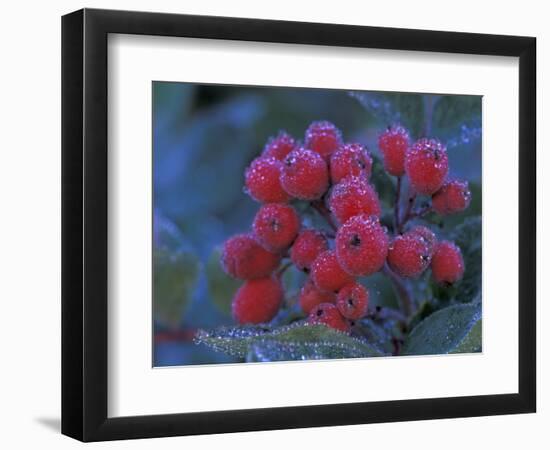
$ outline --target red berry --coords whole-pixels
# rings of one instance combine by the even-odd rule
[[[246,281],[237,291],[234,297],[232,305],[232,311],[234,319],[240,324],[255,324],[268,322],[274,318],[280,308],[283,297],[283,289],[280,282],[276,278],[270,277]]]
[[[395,237],[391,243],[388,250],[387,261],[391,269],[398,274],[404,277],[418,277],[429,266],[431,258],[430,244],[419,234],[409,232]]]
[[[362,285],[358,283],[354,283],[344,286],[338,293],[336,303],[337,308],[344,317],[351,320],[356,320],[362,318],[367,314],[369,295],[367,289]]]
[[[361,144],[355,143],[346,144],[337,149],[331,156],[330,161],[330,170],[332,183],[336,184],[345,178],[351,176],[369,178],[372,170],[372,159],[365,148]]]
[[[409,135],[406,129],[399,125],[395,125],[390,127],[383,133],[379,137],[378,144],[381,151],[385,170],[390,174],[396,176],[402,176],[405,172],[405,156],[410,144],[410,140]]]
[[[306,229],[301,232],[295,240],[290,252],[290,257],[292,261],[299,270],[309,271],[311,265],[320,253],[328,249],[328,243],[324,234],[319,231],[311,229]]]
[[[378,216],[381,214],[380,202],[377,194],[373,187],[364,178],[352,177],[343,180],[332,189],[329,200],[329,207],[331,211],[340,223],[344,223],[351,217],[362,214]]]
[[[335,305],[331,303],[322,303],[311,310],[308,319],[308,323],[313,324],[322,324],[342,332],[349,333],[350,331],[350,325],[340,313]]]
[[[255,200],[264,203],[284,203],[290,200],[290,197],[282,187],[280,179],[282,168],[282,163],[274,158],[259,157],[255,159],[246,170],[245,175],[245,188],[247,193]]]
[[[335,251],[327,250],[322,253],[316,258],[311,267],[311,277],[318,289],[325,291],[336,292],[345,285],[354,281],[352,276],[344,271],[337,259]]]
[[[250,235],[238,235],[231,238],[225,242],[221,258],[223,268],[227,274],[236,278],[243,279],[254,279],[266,277],[274,271],[278,266],[280,262],[280,256],[266,250]]]
[[[439,283],[450,285],[461,279],[464,273],[464,261],[460,249],[454,243],[447,241],[443,241],[437,244],[432,260],[431,265],[433,278]]]
[[[321,155],[324,159],[328,161],[331,155],[342,143],[341,131],[333,124],[327,121],[318,121],[310,124],[305,134],[305,147]]]
[[[385,262],[388,249],[388,237],[385,228],[381,226],[377,218],[372,216],[360,215],[351,218],[342,225],[337,232],[335,241],[338,260],[344,270],[352,275],[359,276],[369,275],[378,271],[382,268]]]
[[[463,211],[469,206],[471,199],[471,193],[469,190],[467,181],[463,181],[453,180],[445,183],[432,197],[432,207],[438,214],[445,215],[457,213]]]
[[[409,232],[411,234],[415,234],[419,236],[426,241],[428,245],[430,253],[430,258],[433,254],[437,241],[436,235],[428,228],[424,226],[419,225],[412,228]]]
[[[420,194],[427,195],[431,195],[437,191],[443,184],[448,172],[448,158],[446,148],[439,140],[423,138],[413,144],[406,153],[405,162],[405,170],[409,178],[412,188]]]
[[[299,300],[300,306],[305,313],[308,314],[310,313],[312,309],[322,303],[333,303],[336,299],[336,295],[332,292],[328,292],[319,290],[309,278],[305,284],[302,288],[300,292]]]
[[[272,157],[282,162],[288,154],[296,147],[296,143],[295,139],[284,131],[280,131],[278,135],[269,139],[263,151],[262,156],[265,157]]]
[[[264,205],[260,208],[255,217],[253,223],[253,227],[254,233],[259,243],[268,250],[275,252],[283,250],[289,247],[297,236],[300,226],[300,219],[294,208],[288,205],[274,203]]]
[[[281,176],[281,183],[284,190],[292,196],[306,200],[312,200],[320,198],[327,189],[329,180],[327,164],[319,154],[303,148],[299,148],[288,154],[284,161]]]

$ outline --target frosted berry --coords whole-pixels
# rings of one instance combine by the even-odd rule
[[[427,242],[429,248],[430,255],[433,255],[437,241],[436,235],[428,228],[425,226],[419,225],[412,228],[409,232],[411,234],[415,234],[419,236]]]
[[[241,279],[254,279],[266,277],[274,271],[278,266],[280,262],[280,256],[264,249],[252,236],[243,234],[235,236],[226,241],[224,245],[221,258],[222,266],[226,273],[233,277]]]
[[[305,147],[319,154],[327,161],[329,160],[330,156],[342,143],[341,131],[333,124],[327,121],[312,122],[305,133]]]
[[[288,205],[272,203],[264,205],[260,208],[255,217],[253,223],[253,230],[256,238],[261,245],[268,250],[276,252],[286,249],[290,246],[298,234],[300,226],[300,219],[294,208]]]
[[[283,163],[283,167],[281,175],[281,183],[284,190],[290,195],[297,198],[307,200],[314,200],[320,198],[328,188],[329,176],[327,164],[319,154],[303,148],[299,148],[294,150],[288,154]]]
[[[282,162],[290,152],[296,147],[297,143],[294,138],[285,132],[281,130],[278,135],[269,139],[263,151],[262,156],[265,157],[272,157]]]
[[[268,322],[274,318],[280,308],[283,297],[283,289],[280,282],[276,278],[270,277],[246,281],[237,291],[234,297],[232,305],[232,311],[234,319],[240,324],[255,324]]]
[[[372,216],[360,215],[351,218],[347,221],[338,229],[335,240],[337,257],[342,268],[351,275],[360,276],[369,275],[378,271],[382,268],[385,262],[388,250],[389,240],[385,228],[381,226],[377,218]]]
[[[322,303],[334,303],[336,299],[336,294],[332,292],[322,291],[318,289],[312,281],[308,279],[300,291],[299,302],[301,308],[306,314],[310,313],[312,309]]]
[[[471,193],[469,190],[467,181],[454,180],[445,183],[432,197],[432,206],[435,212],[442,215],[454,214],[465,210],[469,206],[471,199]]]
[[[367,314],[368,308],[369,295],[367,289],[362,285],[358,283],[354,283],[345,286],[339,291],[337,296],[336,305],[341,314],[347,319],[356,320],[362,318]]]
[[[306,229],[299,233],[299,234],[291,248],[290,255],[291,260],[296,267],[300,270],[309,271],[311,265],[320,253],[328,249],[328,243],[324,234],[319,231],[311,229]]]
[[[409,178],[412,187],[417,193],[425,195],[433,195],[443,184],[448,172],[448,158],[446,148],[439,140],[423,138],[417,141],[408,149],[405,159],[405,171]]]
[[[335,252],[331,250],[327,250],[319,255],[312,264],[311,269],[311,277],[318,289],[325,291],[336,292],[344,286],[354,281],[352,276],[345,271],[343,269],[338,260]]]
[[[313,324],[322,324],[339,331],[347,333],[350,332],[350,325],[338,310],[334,304],[330,303],[322,303],[311,310],[308,319],[308,323]]]
[[[431,254],[430,245],[420,234],[408,232],[406,234],[395,237],[391,243],[388,250],[387,261],[391,269],[398,274],[404,277],[416,277],[423,273],[429,265],[431,260]]]
[[[351,176],[369,178],[372,170],[372,159],[365,148],[361,144],[355,143],[346,144],[337,149],[331,156],[330,161],[330,171],[332,183],[336,184],[345,178]]]
[[[442,284],[450,285],[460,280],[464,273],[464,261],[460,249],[454,243],[447,241],[442,241],[437,244],[431,263],[432,274],[435,281]]]
[[[380,202],[377,194],[372,185],[370,185],[366,179],[357,177],[351,177],[343,180],[332,189],[329,200],[329,207],[331,211],[340,223],[344,223],[351,217],[362,214],[378,216],[381,214]]]
[[[379,136],[378,145],[382,154],[384,167],[389,174],[396,176],[402,176],[405,172],[405,156],[410,144],[410,138],[406,129],[399,125],[389,126],[386,131]]]
[[[280,179],[282,168],[282,163],[274,158],[270,157],[261,157],[255,159],[247,169],[245,173],[245,191],[255,200],[262,203],[282,203],[290,201],[290,197],[282,187]]]

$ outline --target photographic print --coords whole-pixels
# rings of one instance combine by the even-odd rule
[[[469,95],[223,85],[156,81],[152,83],[153,231],[153,363],[154,367],[217,364],[473,353],[482,351],[482,232],[482,97]]]

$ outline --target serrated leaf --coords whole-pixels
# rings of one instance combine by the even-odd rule
[[[215,248],[212,252],[206,264],[206,274],[209,293],[213,303],[223,312],[229,315],[231,314],[231,305],[232,299],[235,293],[240,286],[242,282],[231,277],[224,272],[221,266],[221,248]]]
[[[165,249],[155,249],[154,256],[153,301],[155,319],[165,322],[167,325],[174,326],[178,324],[180,320],[185,307],[193,294],[199,271],[199,263],[196,257],[191,253],[180,251],[172,251]]]
[[[302,323],[294,323],[294,324],[277,328],[262,326],[223,327],[212,330],[201,330],[197,333],[195,341],[200,344],[205,344],[217,351],[250,360],[268,360],[272,361],[293,360],[318,359],[353,358],[380,356],[384,355],[367,342],[332,329],[322,325],[310,325]]]
[[[481,350],[481,309],[480,304],[466,304],[462,305],[454,305],[440,310],[432,314],[422,321],[413,329],[405,343],[402,351],[402,355],[419,355],[476,352]]]

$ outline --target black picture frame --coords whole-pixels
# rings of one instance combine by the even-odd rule
[[[536,402],[536,38],[526,37],[263,20],[84,9],[62,17],[62,433],[83,441],[91,441],[341,425],[535,412]],[[107,414],[108,378],[107,338],[108,196],[107,169],[107,38],[109,33],[300,44],[506,56],[519,57],[519,318],[519,392],[510,394],[322,405],[109,418]]]

